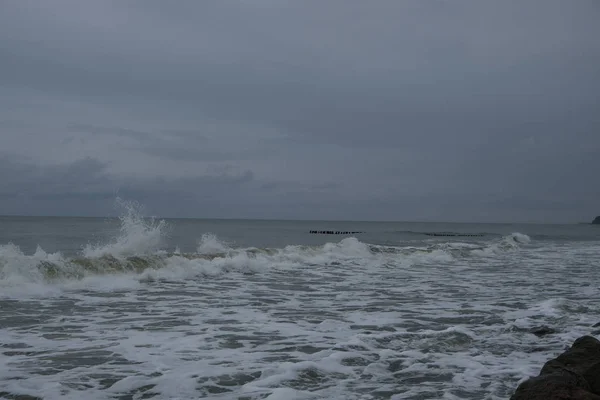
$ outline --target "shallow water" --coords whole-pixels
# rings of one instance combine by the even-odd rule
[[[194,399],[507,399],[522,379],[538,373],[543,363],[581,335],[593,332],[592,325],[600,320],[600,280],[596,271],[600,264],[600,228],[589,226],[346,223],[267,221],[144,220],[132,209],[120,220],[60,218],[1,218],[0,223],[0,300],[0,398],[122,399],[163,398]],[[358,230],[366,232],[355,237],[309,235],[309,229]],[[545,324],[558,332],[541,338],[529,333],[530,329]],[[482,235],[432,237],[423,234],[433,232]]]

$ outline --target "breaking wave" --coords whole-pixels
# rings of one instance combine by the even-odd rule
[[[202,235],[199,245],[197,249],[198,254],[205,254],[226,253],[232,250],[226,242],[220,241],[214,234],[206,233]]]
[[[105,256],[122,257],[128,257],[155,252],[159,250],[165,236],[167,225],[164,220],[156,221],[153,217],[147,222],[142,215],[142,208],[138,203],[125,201],[118,198],[117,202],[125,211],[123,215],[119,217],[120,221],[120,225],[119,234],[110,242],[106,244],[86,245],[83,251],[83,256],[87,258],[96,258]]]
[[[126,212],[120,217],[120,228],[118,234],[107,243],[87,244],[77,257],[65,257],[60,253],[47,253],[40,246],[32,255],[24,254],[19,247],[11,243],[0,246],[0,286],[24,283],[44,283],[69,280],[80,280],[91,276],[123,274],[134,275],[139,280],[176,279],[223,274],[227,272],[256,273],[270,268],[291,269],[303,266],[329,266],[342,269],[346,265],[358,265],[368,268],[421,265],[437,265],[451,262],[456,259],[477,256],[485,257],[516,250],[531,241],[527,235],[516,233],[481,244],[467,243],[441,243],[420,247],[401,247],[376,245],[364,243],[353,237],[346,238],[338,242],[315,246],[288,245],[282,248],[235,248],[209,233],[203,234],[194,253],[183,253],[177,248],[169,252],[162,247],[168,228],[164,220],[143,219],[139,206],[133,203],[121,202]]]
[[[102,252],[95,256],[86,256],[65,258],[59,253],[47,253],[39,247],[33,255],[26,255],[17,246],[10,244],[0,246],[0,281],[23,282],[44,282],[68,279],[81,279],[93,275],[120,274],[137,274],[146,279],[159,279],[163,277],[185,278],[202,275],[215,275],[232,271],[247,273],[255,273],[267,268],[292,268],[304,265],[323,265],[337,267],[349,264],[370,266],[375,265],[427,265],[452,262],[456,258],[475,256],[490,256],[498,253],[516,249],[517,245],[512,244],[506,245],[507,240],[484,247],[458,243],[424,247],[410,247],[402,248],[371,245],[363,243],[354,238],[347,238],[337,243],[328,243],[322,246],[287,246],[281,249],[258,248],[238,249],[228,249],[225,244],[217,245],[219,239],[213,238],[214,252],[209,252],[204,244],[199,245],[203,252],[183,254],[185,253],[159,251],[154,254],[125,255],[121,252],[114,254]]]

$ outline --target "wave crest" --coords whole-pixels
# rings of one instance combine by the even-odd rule
[[[228,244],[218,239],[217,236],[211,233],[206,233],[202,235],[202,236],[197,248],[197,254],[211,254],[226,253],[232,250]]]
[[[124,209],[118,234],[106,244],[86,245],[78,257],[66,258],[60,253],[47,253],[40,247],[31,255],[24,254],[19,247],[13,244],[0,245],[0,283],[3,287],[23,283],[41,283],[84,279],[92,276],[121,275],[127,274],[135,276],[137,280],[150,279],[177,279],[203,275],[213,275],[233,271],[252,273],[274,268],[292,269],[305,267],[312,268],[343,268],[350,265],[359,266],[364,269],[449,264],[458,259],[475,256],[493,256],[499,253],[515,250],[531,241],[528,235],[516,233],[485,243],[438,243],[420,247],[383,246],[365,243],[352,236],[338,242],[315,246],[288,245],[283,248],[234,248],[211,233],[203,234],[194,253],[183,254],[177,247],[172,253],[161,249],[168,227],[164,220],[142,218],[141,207],[136,203],[118,200],[118,204]]]
[[[59,253],[47,253],[39,247],[33,255],[26,255],[14,244],[0,246],[0,280],[4,283],[34,282],[39,283],[78,279],[99,275],[133,274],[142,279],[177,279],[203,275],[211,276],[234,271],[246,273],[254,273],[273,268],[291,269],[309,266],[342,268],[346,265],[360,265],[365,268],[447,264],[461,258],[480,256],[488,257],[503,252],[514,250],[530,240],[526,235],[513,234],[484,246],[465,243],[446,243],[423,247],[401,247],[372,245],[361,242],[355,238],[346,238],[336,243],[327,243],[321,246],[287,246],[283,248],[260,248],[232,249],[222,242],[214,235],[206,234],[200,242],[198,252],[188,253],[157,251],[152,253],[127,255],[122,250],[126,246],[105,246],[90,256],[85,251],[81,257],[65,258]],[[117,249],[117,254],[109,254],[110,249]]]
[[[120,227],[119,234],[111,243],[94,245],[89,244],[85,246],[82,253],[84,257],[95,258],[106,256],[111,256],[119,258],[140,255],[150,254],[159,250],[163,240],[167,226],[166,222],[162,220],[157,221],[153,218],[146,219],[142,216],[141,207],[138,203],[117,199],[117,204],[124,208],[124,214],[119,217],[120,221]]]

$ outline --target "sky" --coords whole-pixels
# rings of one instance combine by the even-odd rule
[[[204,1],[110,0],[91,2],[76,0],[5,0],[0,3],[0,215],[113,215],[117,197],[140,202],[150,214],[168,217],[563,223],[589,221],[600,212],[600,5],[597,0],[507,0],[503,1],[431,0],[208,0]]]

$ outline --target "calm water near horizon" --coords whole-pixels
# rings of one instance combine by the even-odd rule
[[[577,337],[594,332],[592,325],[600,321],[600,225],[486,224],[232,220],[146,219],[130,208],[120,218],[0,217],[0,398],[93,399],[507,399],[522,379],[538,373],[545,360],[558,354]],[[363,231],[354,235],[311,235],[310,230]],[[539,338],[528,331],[544,324],[558,332]]]

